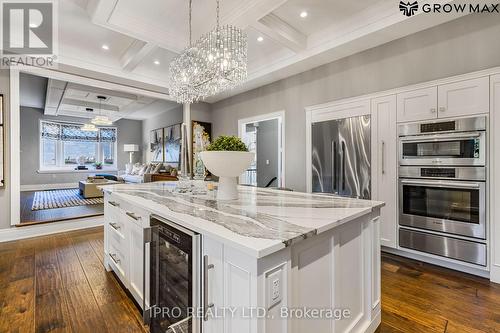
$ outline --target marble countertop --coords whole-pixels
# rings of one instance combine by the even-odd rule
[[[383,206],[383,202],[338,197],[242,186],[238,187],[239,199],[230,201],[215,201],[215,190],[203,195],[176,193],[176,182],[156,182],[142,184],[123,184],[102,186],[102,190],[143,209],[166,218],[189,229],[220,241],[255,257],[260,258],[273,253],[303,239],[319,234],[369,213]]]

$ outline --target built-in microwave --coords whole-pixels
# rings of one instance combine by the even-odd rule
[[[445,121],[438,121],[414,124],[407,124],[399,126],[399,164],[403,166],[405,165],[440,166],[451,166],[455,165],[462,166],[485,166],[487,153],[486,134],[487,120],[485,116]]]

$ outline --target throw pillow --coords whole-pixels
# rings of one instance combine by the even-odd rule
[[[142,166],[138,173],[139,176],[143,176],[147,168],[147,164],[146,164],[142,165]]]
[[[127,174],[131,174],[131,173],[133,169],[133,164],[129,163],[127,163],[125,167],[125,173]]]
[[[142,168],[142,164],[138,163],[136,163],[133,167],[131,174],[132,175],[138,175]]]
[[[158,163],[154,169],[151,173],[155,174],[159,173],[159,172],[161,169],[163,165],[162,163]]]

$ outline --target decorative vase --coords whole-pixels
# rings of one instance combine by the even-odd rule
[[[233,200],[238,198],[237,187],[237,179],[250,165],[255,158],[255,154],[251,152],[231,151],[205,151],[200,153],[200,156],[206,168],[213,174],[219,177],[219,183],[217,195],[217,200]]]

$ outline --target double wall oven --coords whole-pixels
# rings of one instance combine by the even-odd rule
[[[487,266],[487,248],[486,244],[487,230],[486,208],[487,154],[487,118],[483,116],[453,120],[400,125],[399,130],[399,227],[399,246],[482,266]]]

